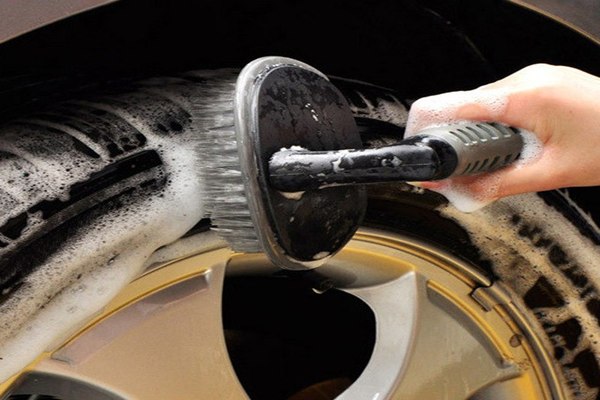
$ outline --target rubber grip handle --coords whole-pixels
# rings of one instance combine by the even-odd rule
[[[436,179],[444,179],[451,176],[472,175],[496,170],[513,162],[519,157],[523,147],[523,140],[519,129],[495,123],[472,122],[448,125],[437,128],[426,129],[410,139],[417,138],[423,143],[429,141],[433,138],[446,142],[455,151],[455,160],[445,160],[440,153],[441,164],[454,161],[457,165],[443,176],[436,177]],[[451,154],[448,158],[454,158]]]

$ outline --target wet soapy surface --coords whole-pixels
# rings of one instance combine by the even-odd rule
[[[508,98],[507,93],[501,90],[475,90],[467,92],[463,91],[447,93],[441,95],[423,98],[413,103],[408,118],[406,130],[406,137],[410,137],[425,129],[456,123],[468,122],[455,118],[461,108],[468,106],[475,106],[484,110],[493,119],[500,117],[508,105]],[[441,181],[430,188],[443,195],[459,210],[465,212],[472,212],[482,208],[496,199],[500,183],[499,175],[493,172],[485,175],[484,189],[475,194],[466,185],[458,183],[452,179]],[[536,160],[542,153],[543,147],[541,142],[534,133],[525,130],[521,130],[524,146],[519,158],[510,168],[520,168]]]
[[[6,300],[0,306],[0,381],[6,380],[44,351],[50,350],[67,338],[106,304],[126,285],[143,271],[151,255],[158,249],[179,239],[207,214],[203,168],[206,158],[199,151],[203,128],[232,127],[232,118],[224,110],[231,110],[231,86],[219,98],[219,93],[212,93],[212,106],[216,114],[223,115],[220,119],[209,113],[191,116],[188,112],[196,105],[190,103],[190,94],[180,87],[181,80],[176,79],[172,88],[168,80],[144,84],[133,94],[81,102],[74,110],[84,107],[93,110],[90,117],[97,116],[109,125],[121,124],[143,139],[143,145],[131,151],[146,150],[156,152],[162,165],[132,177],[127,183],[132,188],[115,197],[105,209],[90,213],[84,223],[53,250],[41,265],[25,276],[19,286],[5,289]],[[44,144],[44,137],[30,141],[34,148],[27,152],[19,148],[11,138],[16,126],[10,125],[0,128],[0,152],[10,154],[17,153],[36,165],[42,173],[30,176],[30,184],[15,185],[10,196],[0,197],[0,208],[15,207],[11,202],[19,204],[26,210],[29,205],[44,198],[69,201],[69,190],[75,183],[85,181],[97,169],[129,154],[109,154],[110,149],[76,130],[72,122],[61,124],[49,122],[55,127],[72,130],[71,134],[87,144],[99,157],[91,158],[69,148],[71,142],[65,141],[64,157],[50,157],[40,153],[53,150]],[[25,238],[36,225],[33,217],[43,220],[42,213],[30,213],[29,224],[20,235]],[[216,245],[214,235],[193,241],[193,246]],[[15,169],[14,180],[21,179],[22,170]],[[171,250],[178,254],[191,251],[189,245],[183,250]],[[33,187],[33,191],[22,194],[17,190]],[[26,135],[28,122],[20,125]],[[162,249],[162,257],[173,256]],[[49,124],[40,116],[40,123]]]
[[[355,92],[360,98],[362,103],[360,106],[355,104],[350,104],[350,107],[354,115],[358,117],[365,117],[381,121],[387,122],[394,125],[401,126],[405,126],[407,122],[407,114],[403,103],[393,95],[389,94],[384,98],[371,99],[369,98],[359,91]]]

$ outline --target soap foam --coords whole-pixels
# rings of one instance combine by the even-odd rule
[[[498,186],[494,181],[488,177],[489,183],[483,192],[475,194],[468,189],[465,185],[456,183],[450,179],[436,187],[429,189],[443,195],[454,207],[462,212],[467,213],[473,212],[482,208],[494,201]]]
[[[520,129],[520,133],[523,140],[523,148],[520,155],[519,159],[515,161],[514,165],[516,168],[520,168],[533,162],[541,157],[543,150],[543,144],[539,138],[536,134],[528,130]]]
[[[387,122],[399,126],[405,126],[407,121],[407,112],[403,103],[393,95],[389,94],[384,98],[383,97],[377,98],[375,104],[366,96],[358,91],[356,92],[361,99],[361,105],[349,104],[351,110],[355,116],[364,116],[373,119]]]
[[[460,109],[468,105],[473,105],[485,110],[492,120],[497,119],[502,115],[508,104],[508,96],[506,91],[502,90],[475,90],[471,91],[459,91],[446,93],[439,95],[422,98],[414,102],[410,108],[406,128],[406,137],[416,134],[419,131],[427,128],[459,122],[465,122],[456,118],[456,115]]]
[[[157,193],[132,195],[119,206],[107,213],[90,218],[87,226],[60,245],[41,266],[25,277],[23,283],[0,307],[0,383],[16,373],[44,351],[50,351],[96,314],[126,285],[156,260],[149,258],[156,250],[177,240],[192,228],[206,213],[207,205],[202,202],[204,185],[201,170],[203,161],[198,154],[198,144],[201,134],[196,128],[188,127],[176,135],[166,135],[155,131],[155,120],[138,116],[130,110],[103,102],[85,102],[87,106],[119,115],[147,138],[147,147],[159,152],[162,162],[164,187]],[[66,159],[59,165],[42,165],[45,161],[32,160],[40,163],[40,169],[55,168],[47,180],[41,179],[40,187],[47,187],[35,195],[36,200],[57,198],[56,187],[69,188],[73,183],[87,178],[91,170],[80,160],[81,156],[73,152],[71,159]],[[187,110],[192,109],[186,96],[181,95],[181,85],[171,92],[166,88],[161,95]],[[16,153],[20,149],[11,140],[0,144],[10,145]],[[226,126],[234,125],[232,120],[218,121]],[[13,200],[27,195],[15,192]],[[160,114],[160,110],[149,110],[143,112]],[[218,244],[214,238],[208,242],[211,246]],[[144,174],[139,175],[140,184],[145,179]],[[15,125],[2,128],[9,132]],[[163,251],[157,259],[169,255]],[[60,177],[57,171],[65,172],[65,177]]]
[[[470,121],[455,118],[457,114],[464,106],[475,106],[481,108],[493,120],[500,117],[508,105],[508,97],[506,92],[502,90],[473,90],[452,92],[420,99],[415,102],[410,109],[405,136],[409,137],[417,134],[424,129],[433,128],[456,123],[465,123]],[[483,190],[479,189],[477,193],[472,192],[467,185],[460,183],[453,179],[432,186],[431,189],[443,195],[459,210],[463,212],[473,212],[496,200],[500,184],[500,177],[493,172],[485,175],[480,182],[485,182]],[[524,145],[519,159],[513,164],[515,168],[521,168],[539,158],[543,150],[542,143],[534,133],[521,129]]]

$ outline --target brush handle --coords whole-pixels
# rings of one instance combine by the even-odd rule
[[[398,181],[424,181],[445,179],[451,176],[468,175],[492,171],[508,165],[518,158],[523,146],[523,141],[518,129],[491,123],[463,123],[425,130],[394,145],[377,148],[354,150],[314,151],[294,147],[276,152],[269,161],[270,184],[276,189],[286,192],[294,192],[336,185],[346,185]]]
[[[518,158],[523,148],[523,140],[519,129],[495,123],[463,123],[428,129],[419,133],[415,137],[436,138],[449,144],[456,154],[457,163],[452,173],[435,179],[443,179],[451,176],[472,175],[495,170],[510,164]],[[451,161],[440,157],[442,163]]]

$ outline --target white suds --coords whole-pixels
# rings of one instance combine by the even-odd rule
[[[360,106],[353,104],[350,105],[351,110],[355,115],[368,117],[373,119],[387,122],[399,126],[405,126],[407,113],[404,105],[401,101],[391,94],[383,98],[381,97],[376,99],[376,104],[374,104],[365,96],[361,93],[357,92],[363,102]]]
[[[515,166],[518,168],[528,164],[534,161],[540,157],[542,153],[543,149],[543,144],[536,134],[527,130],[521,129],[520,133],[523,139],[523,148],[520,155],[519,159],[515,162]]]
[[[341,172],[345,170],[345,168],[341,167],[341,164],[344,159],[344,156],[350,153],[350,150],[344,149],[342,150],[337,150],[330,153],[339,155],[339,159],[338,157],[335,161],[332,161],[332,167],[334,172],[337,173]]]
[[[307,149],[301,146],[297,145],[293,145],[287,148],[285,147],[280,148],[280,151],[306,151]]]
[[[341,161],[342,163],[342,159],[340,156],[340,158],[332,162],[333,170],[334,172],[338,173],[344,170],[344,168],[340,167]]]
[[[401,165],[402,164],[402,160],[396,156],[395,155],[392,159],[392,160],[383,159],[381,162],[381,166],[384,167],[397,167]]]
[[[283,191],[279,192],[282,196],[289,200],[295,200],[297,201],[301,199],[305,192],[306,191],[290,192],[281,192]]]
[[[161,110],[144,109],[146,118],[131,114],[124,109],[103,103],[85,103],[93,108],[118,115],[136,128],[147,140],[147,148],[155,149],[162,160],[162,185],[125,198],[109,212],[90,217],[85,227],[62,243],[42,265],[24,278],[23,283],[0,307],[0,381],[6,380],[36,358],[41,352],[52,349],[102,309],[121,289],[142,272],[144,268],[176,253],[181,253],[181,249],[164,248],[149,261],[149,257],[158,249],[178,239],[192,228],[206,213],[202,199],[203,187],[202,162],[197,151],[199,133],[185,128],[175,135],[166,135],[155,130],[156,120],[147,117],[150,112],[160,116]],[[86,178],[89,172],[84,163],[79,170],[69,163],[79,164],[79,158],[74,157],[63,166],[43,166],[51,170],[65,171],[71,182]],[[44,176],[36,181],[39,185],[59,179],[53,176]],[[152,177],[141,173],[137,185]],[[39,196],[50,195],[40,185]],[[215,247],[221,243],[213,237]],[[189,109],[190,105],[185,103],[184,109]],[[81,176],[73,176],[77,170]],[[25,182],[18,187],[27,187]],[[43,149],[43,142],[37,144]]]
[[[436,192],[442,194],[454,207],[462,212],[467,213],[473,212],[482,208],[494,201],[494,196],[497,186],[491,184],[488,188],[488,190],[478,197],[469,192],[464,186],[455,184],[450,181],[444,183],[439,187],[432,189]]]
[[[439,95],[422,98],[413,103],[409,112],[406,128],[406,137],[411,136],[426,128],[460,122],[455,116],[460,109],[467,105],[473,104],[485,110],[493,118],[499,117],[506,108],[508,104],[508,99],[506,91],[496,90],[475,90],[471,91],[463,91],[451,92]]]

